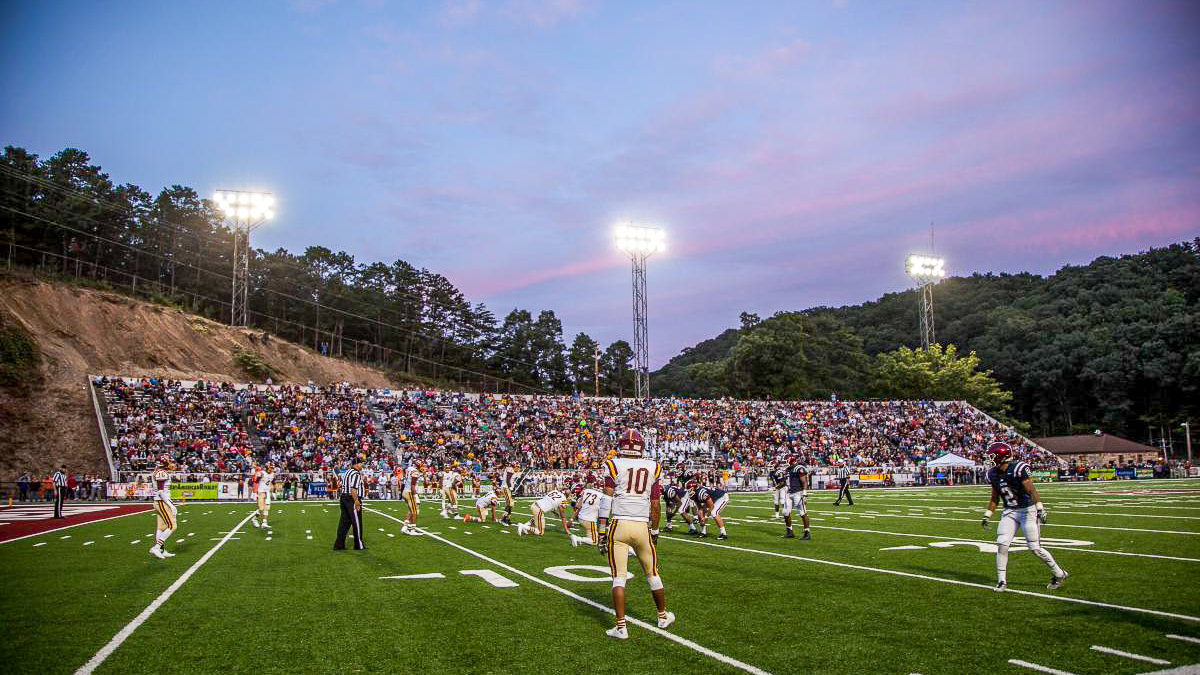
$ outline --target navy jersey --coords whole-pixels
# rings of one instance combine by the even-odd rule
[[[793,493],[798,492],[807,488],[807,470],[803,465],[798,464],[788,467],[786,475],[789,493]]]
[[[678,503],[684,496],[686,494],[685,490],[677,486],[669,485],[665,487],[663,493],[664,499],[669,503],[674,504]]]
[[[694,495],[697,503],[702,505],[706,505],[709,498],[715,502],[725,495],[725,491],[715,487],[699,486],[695,491]]]
[[[786,475],[785,470],[778,468],[773,468],[769,471],[768,476],[771,486],[777,489],[784,486],[786,479]]]
[[[999,493],[1002,499],[1004,508],[1026,508],[1034,505],[1033,497],[1026,489],[1023,484],[1024,480],[1032,476],[1031,467],[1026,461],[1009,462],[1006,468],[1002,472],[998,467],[988,470],[988,481]]]

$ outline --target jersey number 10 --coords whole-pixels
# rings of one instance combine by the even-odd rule
[[[648,469],[644,467],[638,468],[635,473],[634,467],[630,467],[627,471],[627,485],[630,492],[634,494],[645,494],[648,481]]]

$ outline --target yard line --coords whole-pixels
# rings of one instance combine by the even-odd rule
[[[1131,653],[1107,647],[1096,645],[1092,645],[1090,649],[1098,652],[1105,653],[1159,665],[1170,665],[1170,661],[1155,658]]]
[[[692,544],[708,546],[820,564],[940,582],[988,590],[994,590],[991,585],[937,577],[888,569],[871,567],[834,561],[812,558],[756,549],[745,548],[672,536],[660,535],[660,537]],[[1196,622],[1200,622],[1200,617],[1081,599],[1072,597],[1027,591],[1009,588],[1006,592],[1016,594],[1113,609]]]
[[[177,590],[231,538],[232,534],[242,527],[251,518],[251,514],[245,517],[236,527],[208,551],[198,560],[136,617],[120,631],[86,663],[76,671],[76,675],[88,675],[104,662],[109,656]]]
[[[1176,531],[1138,528],[1116,527],[1070,524],[1066,524],[1054,522],[1050,524],[1055,528],[1066,528],[1112,530],[1125,532],[1161,533],[1200,536],[1200,531]],[[941,520],[978,523],[978,518],[954,518],[950,517],[883,514],[884,517],[903,518],[914,518],[932,520]],[[742,505],[730,503],[726,508],[741,508],[767,510],[773,508],[768,506],[760,506]],[[810,508],[808,512],[829,514],[846,513],[856,513],[842,511],[820,510]],[[844,516],[834,516],[840,518]]]
[[[1197,644],[1200,644],[1200,638],[1186,636],[1174,634],[1166,634],[1166,637],[1173,639],[1189,642]]]
[[[1010,659],[1007,663],[1027,668],[1052,675],[1073,675],[1072,673],[1020,660],[1014,659]]]
[[[33,544],[33,547],[37,547],[46,545],[46,542],[41,542]]]
[[[444,543],[497,566],[501,567],[541,585],[609,614],[615,614],[614,610],[575,593],[461,545],[425,530],[424,534]],[[627,622],[658,634],[668,639],[723,663],[756,675],[770,675],[763,670],[702,646],[687,639],[627,615]],[[398,518],[374,509],[367,509],[399,522],[403,522]]]
[[[83,546],[87,546],[95,543],[94,539],[90,541],[84,542]]]

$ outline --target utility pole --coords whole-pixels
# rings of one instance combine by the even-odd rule
[[[598,398],[599,396],[599,363],[602,353],[598,345],[594,349],[594,396]]]

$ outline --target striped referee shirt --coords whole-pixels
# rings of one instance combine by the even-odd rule
[[[359,495],[360,499],[365,498],[366,494],[363,477],[360,471],[351,467],[344,473],[341,488],[341,494],[352,494],[356,492]]]
[[[52,478],[53,482],[56,487],[67,487],[68,483],[66,475],[60,470],[55,472]]]
[[[850,473],[848,467],[844,465],[838,468],[838,476],[839,480],[845,480],[849,478]]]

